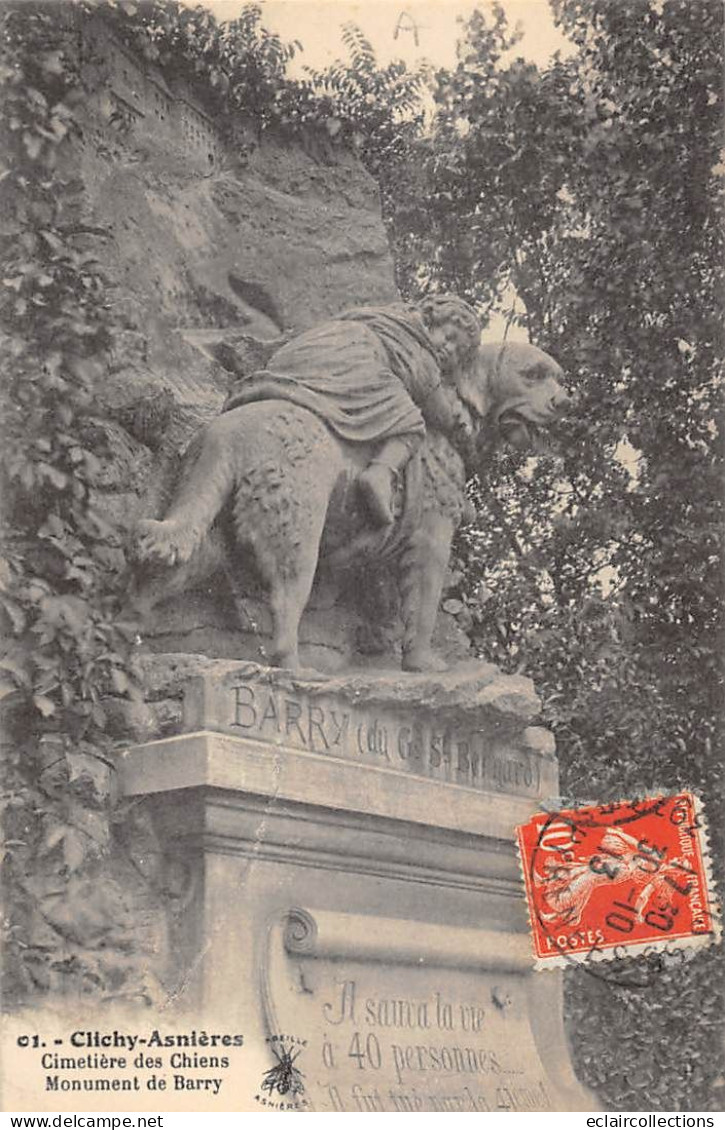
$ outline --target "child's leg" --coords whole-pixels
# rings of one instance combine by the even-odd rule
[[[393,438],[385,442],[377,452],[366,469],[358,476],[358,486],[371,517],[376,525],[390,525],[394,519],[392,508],[392,491],[394,478],[400,473],[420,444],[422,437],[415,435],[406,435]]]

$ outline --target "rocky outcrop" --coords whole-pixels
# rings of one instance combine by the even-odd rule
[[[114,306],[120,320],[113,371],[99,396],[127,428],[138,405],[161,399],[166,417],[163,431],[172,447],[198,422],[217,411],[228,386],[227,371],[213,358],[213,343],[224,337],[247,339],[250,347],[289,335],[356,303],[394,300],[393,269],[380,216],[375,183],[349,155],[342,154],[337,164],[320,166],[299,147],[268,141],[258,146],[244,164],[203,175],[170,153],[140,151],[128,141],[110,147],[87,140],[80,155],[80,168],[94,225],[104,232],[103,253],[114,283]],[[153,448],[159,436],[138,433],[131,422],[129,432]]]

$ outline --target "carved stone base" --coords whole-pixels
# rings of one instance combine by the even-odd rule
[[[127,750],[120,768],[125,793],[148,797],[167,848],[195,876],[194,895],[176,927],[168,986],[178,1006],[207,1027],[213,1022],[245,1035],[240,1109],[253,1110],[287,1101],[304,1110],[389,1111],[583,1110],[593,1103],[572,1075],[562,1024],[560,977],[535,971],[513,831],[556,790],[556,765],[549,734],[530,725],[537,706],[530,684],[481,664],[439,677],[363,675],[329,680],[300,678],[246,664],[198,680],[186,699],[186,722],[196,730]],[[304,1091],[279,1092],[261,1084],[288,1050]]]

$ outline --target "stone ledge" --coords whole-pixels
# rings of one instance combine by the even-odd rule
[[[289,749],[271,748],[262,742],[201,731],[126,749],[119,758],[118,767],[121,790],[127,795],[150,795],[180,790],[201,789],[232,790],[241,795],[270,798],[276,802],[305,805],[319,809],[362,814],[373,820],[394,821],[449,830],[459,834],[513,841],[515,826],[529,818],[534,804],[530,798],[498,794],[451,783],[412,776],[395,770]]]
[[[478,660],[463,661],[448,671],[431,673],[406,673],[396,669],[351,670],[344,674],[328,675],[312,670],[291,671],[268,667],[249,661],[227,660],[186,653],[148,653],[141,658],[145,684],[151,699],[170,697],[192,678],[210,678],[217,682],[231,677],[252,678],[259,682],[291,691],[299,689],[311,695],[332,694],[352,703],[425,706],[432,709],[479,710],[483,707],[532,721],[540,712],[541,705],[531,680],[522,676],[505,675],[494,665]]]
[[[535,797],[551,793],[555,765],[553,737],[547,730],[529,724],[539,712],[539,703],[529,679],[506,676],[491,664],[465,663],[445,673],[357,672],[331,677],[305,671],[292,673],[247,662],[209,664],[185,685],[182,729],[193,732],[207,730],[260,742],[274,749],[291,749],[370,765],[483,790]]]
[[[408,673],[397,670],[355,670],[330,676],[310,670],[292,671],[262,666],[252,662],[209,661],[197,672],[200,677],[213,680],[212,690],[234,679],[313,697],[328,696],[353,705],[424,709],[437,711],[454,710],[461,716],[484,711],[500,715],[502,720],[508,717],[530,721],[540,714],[541,705],[531,680],[525,677],[505,675],[493,664],[474,660],[463,662],[445,672]]]

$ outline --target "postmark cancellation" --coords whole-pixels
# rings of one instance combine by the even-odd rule
[[[542,969],[604,961],[639,954],[710,945],[721,939],[721,919],[714,897],[707,830],[702,802],[692,792],[673,795],[542,812],[517,828],[517,841],[528,905],[536,967]]]

